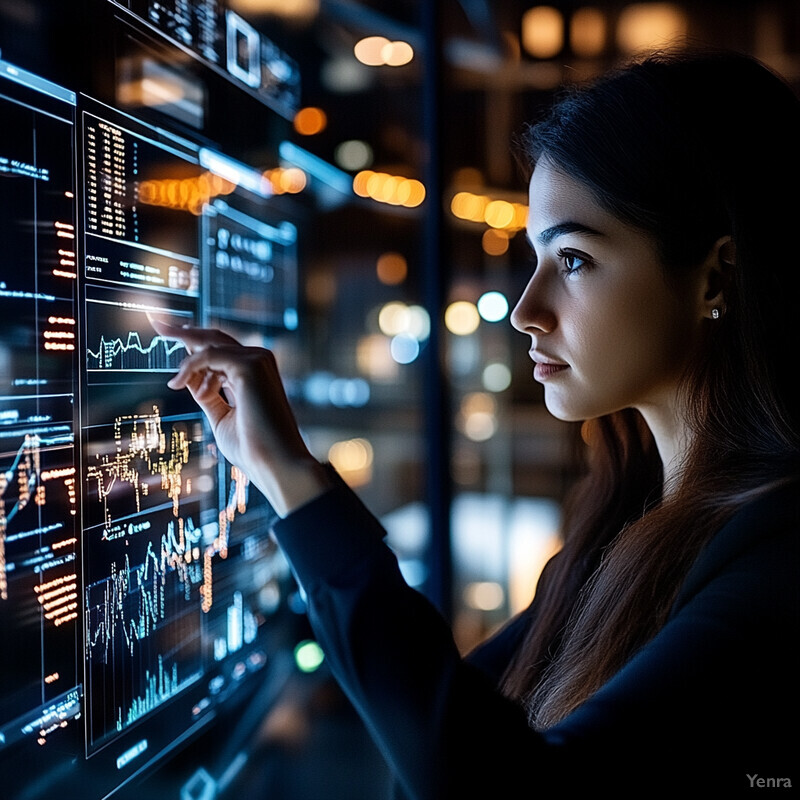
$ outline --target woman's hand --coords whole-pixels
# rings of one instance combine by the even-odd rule
[[[227,459],[245,472],[253,483],[263,492],[277,513],[283,516],[324,491],[331,483],[324,469],[307,449],[286,396],[274,356],[269,350],[241,345],[232,337],[218,330],[174,326],[152,317],[151,323],[159,336],[183,341],[189,353],[167,386],[176,390],[187,388],[208,419],[218,447]]]

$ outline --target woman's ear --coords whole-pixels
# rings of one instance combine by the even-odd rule
[[[721,237],[715,245],[718,251],[719,259],[728,271],[736,264],[736,248],[732,236],[729,235]]]
[[[705,279],[705,289],[703,299],[703,316],[714,320],[718,319],[725,313],[726,303],[726,293],[731,280],[732,274],[736,259],[735,243],[730,235],[726,235],[717,240],[711,249],[703,265]]]

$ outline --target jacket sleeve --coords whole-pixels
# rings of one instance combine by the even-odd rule
[[[563,791],[595,791],[601,787],[633,794],[652,784],[715,788],[747,788],[747,774],[781,774],[792,765],[776,748],[777,698],[791,685],[793,695],[782,700],[797,712],[794,670],[799,666],[791,645],[797,628],[797,528],[783,536],[786,526],[773,524],[773,535],[745,538],[733,551],[713,552],[666,627],[613,679],[560,724],[542,733],[531,729],[522,708],[499,694],[486,672],[461,658],[446,622],[424,596],[405,583],[379,523],[348,488],[340,484],[274,525],[274,531],[306,596],[309,618],[332,670],[390,765],[406,796],[418,800],[516,795],[521,785],[531,785],[531,797],[563,796]]]
[[[406,795],[417,800],[472,796],[480,765],[491,762],[498,731],[522,741],[534,752],[539,746],[539,737],[530,730],[522,709],[497,694],[483,672],[463,662],[446,621],[425,597],[404,582],[393,553],[383,540],[384,530],[353,492],[339,485],[274,525],[274,532],[306,597],[309,619],[333,673],[362,718]],[[467,795],[460,784],[464,765],[474,765]],[[497,743],[498,758],[504,749]]]

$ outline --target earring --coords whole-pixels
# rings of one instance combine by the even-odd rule
[[[721,315],[721,311],[718,307],[714,307],[711,311],[711,315],[712,319],[717,320],[719,319]]]

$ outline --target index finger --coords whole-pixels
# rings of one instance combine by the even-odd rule
[[[240,343],[233,337],[217,329],[194,327],[187,325],[179,327],[149,313],[147,317],[154,329],[159,335],[181,341],[191,350],[201,349],[212,346],[238,345]]]

